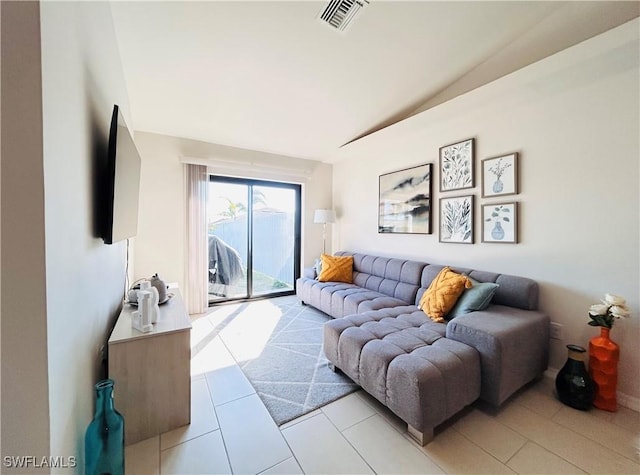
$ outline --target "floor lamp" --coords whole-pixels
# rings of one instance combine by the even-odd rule
[[[314,223],[319,224],[323,224],[323,254],[327,253],[326,252],[326,223],[335,223],[335,214],[333,210],[329,209],[316,209],[314,215]]]

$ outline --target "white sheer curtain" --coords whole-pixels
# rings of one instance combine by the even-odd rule
[[[186,247],[187,251],[187,282],[186,297],[187,307],[190,314],[202,313],[208,308],[208,265],[207,202],[208,176],[207,167],[202,165],[186,164],[185,166],[187,217]]]

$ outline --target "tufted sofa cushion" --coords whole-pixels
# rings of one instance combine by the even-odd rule
[[[326,326],[323,343],[325,354],[330,361],[337,362],[338,358],[338,337],[341,332],[348,328],[355,327],[372,322],[383,320],[390,326],[387,328],[401,328],[401,329],[429,324],[431,329],[439,334],[441,338],[445,333],[445,326],[433,323],[423,312],[413,305],[406,305],[394,307],[381,309],[376,311],[371,311],[360,314],[351,315],[347,318],[342,318],[330,321],[330,327],[332,330],[328,331]]]
[[[492,305],[489,309],[459,316],[451,320],[446,327],[446,337],[468,345],[476,349],[480,355],[482,366],[482,389],[481,398],[495,406],[499,406],[518,389],[531,380],[539,376],[546,370],[549,356],[549,316],[536,311],[530,311],[499,305]]]
[[[479,282],[489,282],[498,284],[499,286],[492,299],[492,304],[504,305],[525,310],[536,310],[538,301],[538,284],[534,281],[525,277],[474,270],[468,268],[449,266],[454,272],[465,275]],[[442,265],[429,264],[425,266],[421,275],[420,286],[416,294],[415,305],[419,304],[421,298],[426,290],[442,269],[446,267]]]
[[[305,275],[296,281],[296,293],[303,302],[310,304],[335,318],[390,306],[413,304],[418,305],[422,296],[433,280],[445,266],[392,258],[380,257],[348,252],[336,252],[337,256],[353,256],[354,262],[353,284],[333,282],[320,282],[314,279],[315,275],[311,269],[305,270]],[[527,278],[510,275],[474,270],[468,268],[449,266],[453,271],[470,277],[480,282],[496,282],[499,286],[492,300],[492,304],[504,305],[525,310],[533,310],[537,309],[538,293],[538,286],[536,282]]]
[[[414,305],[405,307],[366,312],[327,322],[324,327],[324,348],[329,360],[334,362],[347,375],[414,428],[427,432],[475,400],[480,395],[480,365],[478,353],[472,347],[444,337],[444,326],[433,322]]]
[[[402,259],[386,258],[346,252],[337,252],[335,256],[353,256],[354,262],[353,284],[334,282],[320,282],[314,279],[308,274],[296,281],[296,291],[301,300],[314,306],[335,318],[356,313],[383,308],[409,305],[413,303],[420,286],[422,271],[426,264]]]
[[[352,255],[354,259],[354,278],[353,283],[363,288],[393,297],[408,303],[414,303],[419,286],[422,271],[426,264],[414,261],[345,252],[338,252],[335,254],[341,256]]]

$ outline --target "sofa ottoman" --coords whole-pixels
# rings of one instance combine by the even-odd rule
[[[327,322],[324,327],[324,347],[328,358],[348,376],[407,423],[409,434],[422,445],[432,439],[434,428],[478,398],[480,394],[480,359],[477,351],[468,345],[446,338],[444,326],[433,322],[421,311],[412,306],[407,306],[366,312]]]

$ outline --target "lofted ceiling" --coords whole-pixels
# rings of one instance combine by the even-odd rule
[[[327,161],[343,145],[639,16],[639,2],[453,1],[391,1],[371,0],[345,34],[336,31],[316,20],[326,3],[313,1],[113,2],[112,9],[128,92],[134,129],[295,157]]]

